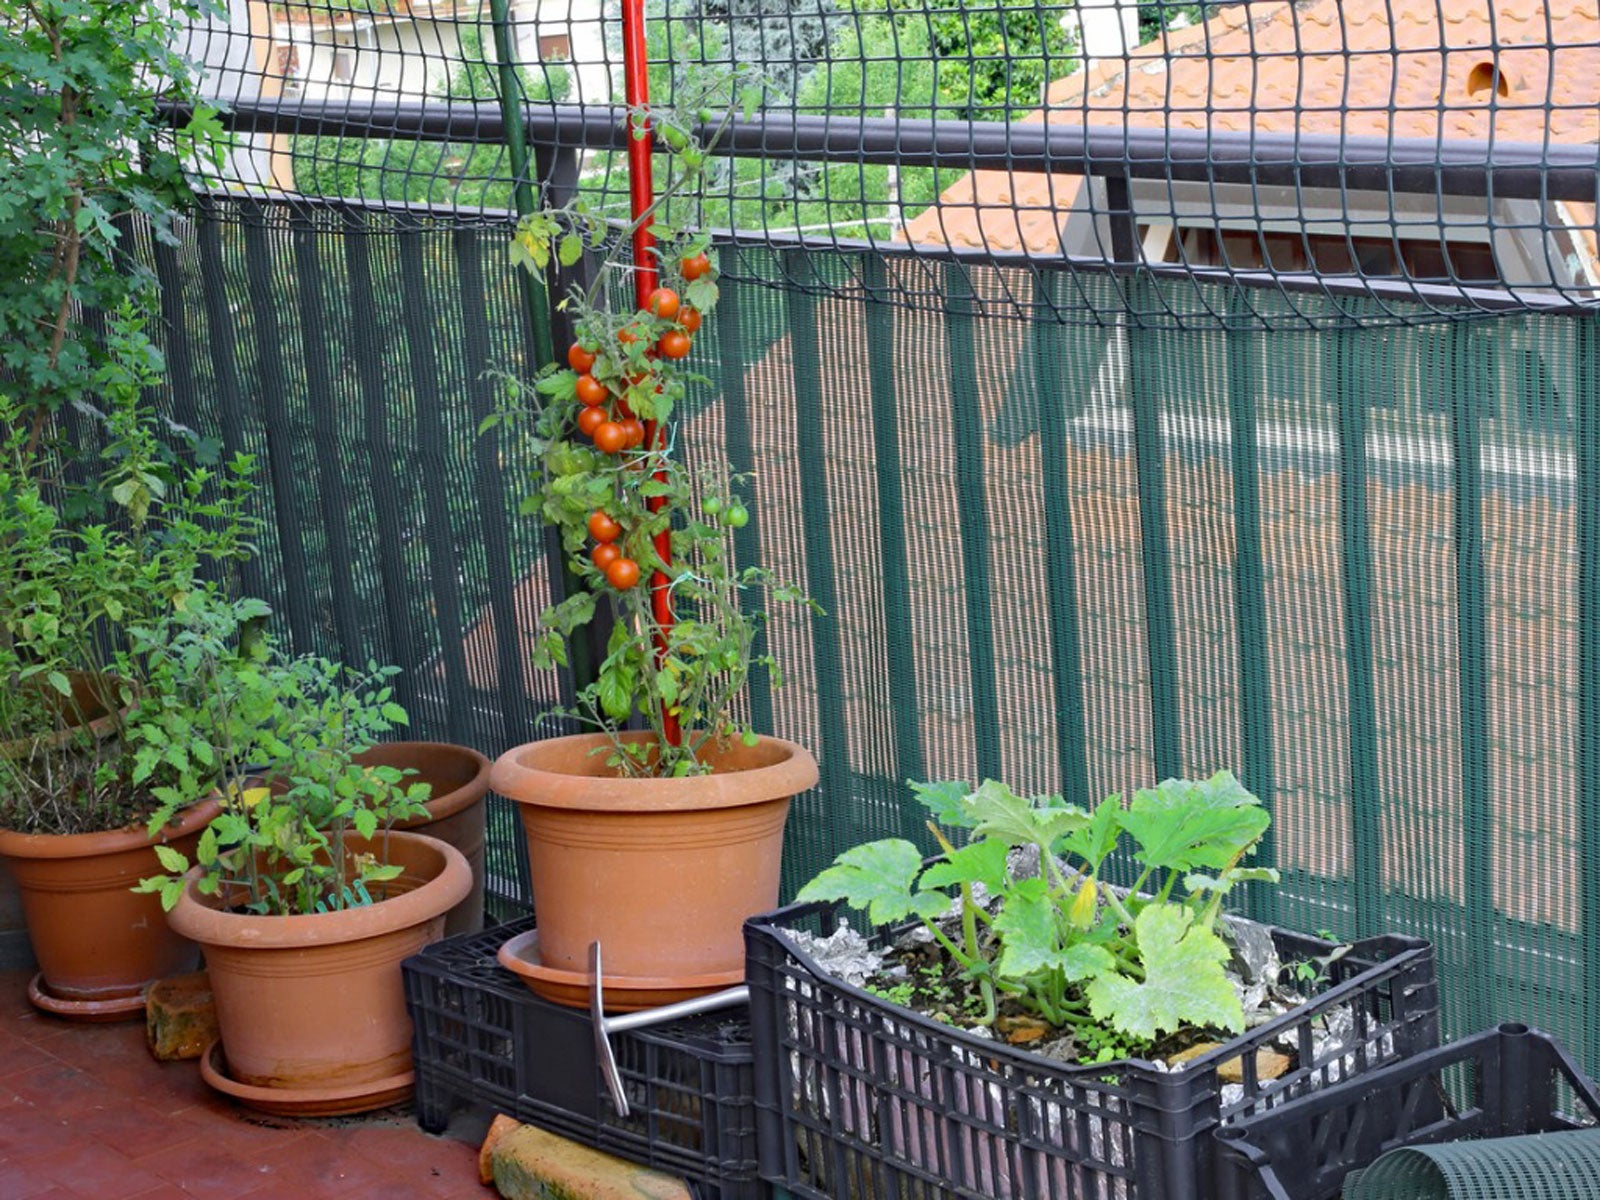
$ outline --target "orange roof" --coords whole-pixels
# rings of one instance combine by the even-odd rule
[[[1105,126],[1288,132],[1552,143],[1593,143],[1600,139],[1600,8],[1595,0],[1550,4],[1537,0],[1317,0],[1299,4],[1276,0],[1249,0],[1223,8],[1205,24],[1176,32],[1051,85],[1046,108],[1026,120]],[[939,203],[908,224],[902,235],[906,241],[1046,254],[1059,253],[1059,224],[1078,196],[1080,177],[986,170],[972,173],[944,192]]]

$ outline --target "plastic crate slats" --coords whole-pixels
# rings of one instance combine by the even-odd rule
[[[408,1002],[414,1020],[417,1122],[436,1133],[462,1108],[500,1112],[627,1159],[686,1177],[705,1200],[766,1200],[769,1191],[757,1178],[753,1053],[748,1022],[723,1012],[614,1036],[613,1045],[632,1111],[625,1119],[612,1110],[595,1058],[589,1014],[541,1001],[494,959],[497,948],[507,939],[534,926],[531,918],[431,945],[403,965]]]

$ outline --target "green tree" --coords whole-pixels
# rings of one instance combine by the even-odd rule
[[[1039,107],[1048,84],[1081,68],[1073,35],[1061,24],[1069,6],[1037,0],[983,0],[979,3],[929,5],[926,0],[855,0],[855,13],[884,12],[893,14],[899,39],[924,39],[932,49],[938,116],[970,120],[1009,120]]]
[[[290,140],[296,189],[305,194],[448,205],[468,210],[512,207],[512,179],[504,149],[500,145],[298,135]],[[496,67],[486,51],[485,27],[465,24],[459,30],[459,63],[435,94],[445,100],[492,101],[497,97]],[[570,74],[561,66],[541,64],[519,70],[529,100],[563,100],[571,88]]]
[[[0,222],[0,396],[31,425],[29,440],[36,446],[63,405],[85,398],[108,353],[88,331],[89,313],[113,313],[147,299],[150,279],[133,269],[122,252],[126,218],[143,217],[158,237],[171,241],[170,218],[190,195],[184,169],[200,150],[215,169],[222,145],[213,111],[198,103],[190,66],[173,48],[178,32],[203,11],[198,0],[0,0]],[[193,119],[176,129],[157,108],[161,99],[195,103]]]

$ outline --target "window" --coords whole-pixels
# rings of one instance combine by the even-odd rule
[[[1148,225],[1140,227],[1141,243],[1154,261],[1245,271],[1268,269],[1278,273],[1356,274],[1370,278],[1407,278],[1421,282],[1493,285],[1501,281],[1491,246],[1485,243],[1414,238],[1390,238],[1273,230],[1250,230],[1180,225],[1175,236],[1159,237],[1160,228]]]

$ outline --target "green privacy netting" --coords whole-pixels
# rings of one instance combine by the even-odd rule
[[[1600,1195],[1600,1130],[1586,1130],[1398,1149],[1385,1155],[1366,1170],[1352,1175],[1345,1184],[1344,1200],[1573,1200]]]
[[[786,864],[789,891],[851,843],[886,834],[927,839],[905,779],[992,777],[1082,801],[1175,775],[1232,767],[1273,808],[1276,824],[1264,858],[1284,871],[1283,887],[1251,897],[1254,913],[1312,933],[1412,932],[1439,945],[1448,1027],[1458,1031],[1518,1018],[1551,1031],[1600,1066],[1600,898],[1600,451],[1600,335],[1591,318],[1523,315],[1461,325],[1284,332],[1120,328],[1118,281],[1034,267],[938,268],[943,307],[932,314],[882,300],[891,281],[930,265],[874,251],[779,251],[720,242],[726,297],[696,342],[701,384],[674,436],[690,460],[725,459],[755,477],[738,554],[806,587],[827,615],[775,611],[770,636],[789,683],[756,680],[748,701],[754,722],[817,751],[824,783],[794,805]],[[524,485],[524,450],[475,432],[495,401],[489,366],[527,371],[529,339],[501,233],[358,209],[319,212],[239,198],[183,226],[181,246],[144,249],[161,280],[174,416],[209,436],[262,457],[268,527],[251,587],[270,599],[296,646],[402,666],[416,734],[468,742],[491,754],[552,728],[537,718],[561,696],[560,679],[528,669],[526,635],[550,591],[542,530],[514,510]],[[1004,288],[1098,309],[1104,327],[980,314],[972,299]],[[1207,283],[1205,301],[1218,310],[1275,303],[1271,292]]]

